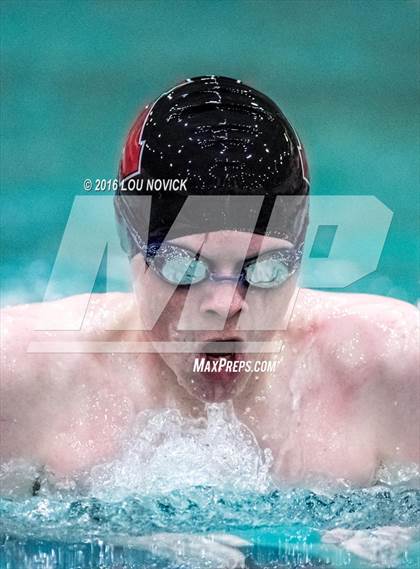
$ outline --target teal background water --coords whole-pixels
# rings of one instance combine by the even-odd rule
[[[309,154],[314,194],[375,195],[395,213],[377,271],[345,289],[389,295],[413,302],[418,298],[419,160],[419,2],[398,0],[352,1],[341,0],[181,1],[5,1],[1,3],[1,39],[3,88],[1,114],[1,144],[3,303],[42,299],[75,195],[81,195],[84,178],[114,178],[124,135],[139,108],[182,78],[204,74],[224,74],[242,79],[275,99],[301,135]],[[77,280],[77,259],[73,271],[69,271],[68,279]]]

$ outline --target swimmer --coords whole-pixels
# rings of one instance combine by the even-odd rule
[[[390,462],[407,463],[419,462],[419,355],[418,310],[403,301],[366,294],[330,293],[298,288],[298,278],[308,218],[309,175],[304,150],[293,128],[274,102],[260,92],[233,79],[214,76],[189,79],[160,96],[138,116],[126,140],[119,169],[120,186],[115,199],[116,218],[122,245],[129,257],[133,281],[133,293],[92,294],[81,331],[34,331],[41,318],[78,312],[86,301],[86,295],[6,308],[2,314],[2,361],[1,460],[25,459],[58,476],[71,477],[118,456],[121,438],[141,411],[177,408],[186,416],[204,416],[207,403],[231,400],[237,417],[253,431],[260,445],[271,449],[274,457],[273,474],[280,480],[296,484],[313,475],[345,480],[356,485],[374,484],[379,467]],[[28,353],[29,343],[43,340],[74,343],[111,342],[116,346],[126,342],[151,346],[147,351],[47,353]],[[159,191],[149,180],[179,180],[174,191]],[[263,366],[268,361],[276,362],[273,370]]]

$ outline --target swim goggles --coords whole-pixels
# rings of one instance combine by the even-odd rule
[[[231,281],[246,287],[271,288],[279,287],[297,271],[302,254],[302,249],[290,248],[279,249],[246,259],[238,275],[232,276],[219,275],[211,271],[209,262],[199,254],[185,248],[166,243],[153,243],[148,246],[139,247],[145,258],[146,264],[152,269],[165,281],[177,287],[188,287],[209,280],[214,282]]]

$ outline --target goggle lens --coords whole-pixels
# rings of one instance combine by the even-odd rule
[[[180,256],[178,258],[174,258],[167,260],[161,260],[159,264],[159,272],[165,280],[177,286],[183,286],[195,284],[207,278],[208,274],[207,266],[204,262],[189,256]]]
[[[206,262],[184,249],[169,245],[164,245],[156,254],[148,258],[148,264],[165,280],[174,286],[188,286],[197,284],[213,276]],[[275,288],[284,283],[295,271],[297,267],[297,259],[291,256],[288,250],[284,252],[280,251],[269,253],[264,256],[246,262],[238,279],[247,285],[262,288]],[[221,280],[218,276],[213,280]]]
[[[285,263],[278,258],[272,257],[254,262],[245,267],[245,279],[250,285],[263,288],[271,288],[279,286],[287,280],[291,273]]]

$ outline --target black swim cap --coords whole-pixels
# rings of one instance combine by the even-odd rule
[[[265,95],[235,79],[217,76],[203,76],[187,80],[163,94],[153,103],[145,107],[137,118],[129,133],[123,150],[119,171],[119,188],[114,199],[122,244],[129,255],[135,254],[135,236],[145,242],[162,241],[172,227],[171,238],[223,229],[234,229],[286,238],[295,242],[303,239],[307,223],[306,197],[309,191],[309,176],[304,150],[295,131],[275,103]],[[267,230],[276,196],[295,196],[292,207],[284,208],[276,227]],[[188,196],[197,196],[194,202],[208,196],[224,197],[213,208],[208,200],[200,200],[206,206],[187,212],[183,206]],[[252,205],[248,209],[246,199],[239,202],[235,198],[241,196],[258,196],[257,217]],[[144,207],[144,200],[137,200],[134,196],[150,196],[151,208]]]

